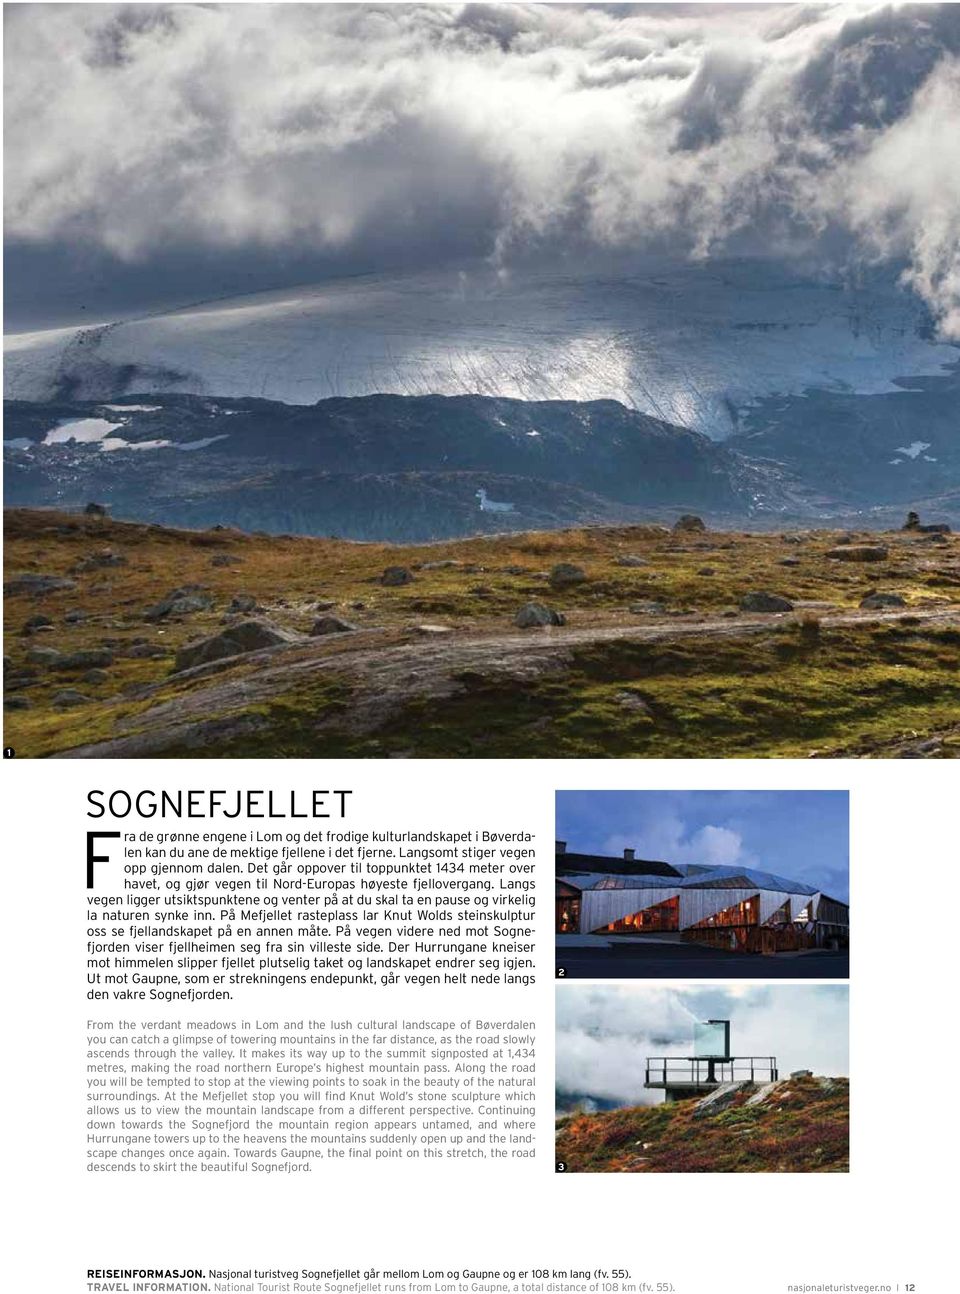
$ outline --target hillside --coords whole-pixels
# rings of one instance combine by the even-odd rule
[[[710,516],[743,516],[756,510],[756,498],[774,498],[777,489],[743,459],[698,433],[641,414],[613,401],[525,401],[474,396],[378,396],[324,400],[308,407],[255,399],[227,400],[185,395],[139,396],[118,404],[60,400],[46,404],[5,403],[5,500],[8,505],[79,506],[92,497],[111,505],[115,514],[170,525],[207,526],[218,523],[253,529],[331,535],[354,539],[418,542],[505,528],[525,529],[643,519],[643,508],[705,511]],[[510,513],[482,510],[476,493],[510,504]]]
[[[560,1116],[557,1121],[556,1158],[571,1172],[721,1173],[736,1172],[849,1172],[849,1086],[847,1078],[797,1077],[759,1089],[744,1083],[726,1099],[685,1100],[680,1102]]]
[[[446,756],[505,757],[878,756],[949,757],[960,753],[960,545],[956,536],[907,532],[860,536],[828,531],[757,534],[641,525],[485,536],[424,546],[376,544],[214,529],[174,529],[47,510],[11,509],[5,515],[5,743],[22,756]]]

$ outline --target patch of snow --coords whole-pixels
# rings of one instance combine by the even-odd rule
[[[30,439],[21,437],[8,440],[4,440],[4,446],[8,448],[23,450],[30,449],[33,443]]]
[[[189,442],[183,442],[173,443],[172,447],[182,451],[190,451],[202,449],[218,441],[228,438],[226,433],[222,433],[214,436],[203,438]]]
[[[532,430],[525,433],[529,437],[539,437],[541,433],[536,430]]]
[[[170,447],[171,441],[162,439],[134,442],[126,441],[120,437],[111,437],[100,443],[100,451],[107,452],[125,449],[136,450],[147,450]]]
[[[923,457],[925,461],[934,463],[939,460],[935,457],[924,454]]]
[[[930,442],[914,441],[907,447],[897,447],[897,452],[903,454],[906,458],[915,459],[925,450],[931,447]]]
[[[122,427],[124,423],[113,423],[97,418],[63,420],[54,428],[47,432],[43,442],[44,445],[64,444],[72,442],[79,443],[94,443],[101,442],[113,431]]]
[[[137,404],[106,404],[101,406],[103,409],[115,412],[154,412],[162,410],[162,406],[153,406]]]
[[[188,442],[175,442],[165,439],[158,439],[134,442],[125,440],[118,436],[112,436],[100,443],[100,450],[107,452],[123,449],[138,450],[150,450],[164,448],[171,448],[183,451],[199,450],[227,437],[226,433]]]

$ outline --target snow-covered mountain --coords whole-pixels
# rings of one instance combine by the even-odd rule
[[[888,277],[869,276],[857,285],[800,273],[767,260],[717,264],[663,263],[610,273],[541,271],[514,276],[489,269],[344,279],[301,289],[200,303],[177,311],[81,328],[11,335],[5,339],[6,397],[25,400],[108,400],[132,392],[186,392],[236,398],[257,397],[303,405],[330,397],[384,393],[506,396],[528,400],[617,400],[634,409],[720,439],[742,428],[747,413],[772,396],[799,396],[809,389],[863,395],[892,392],[897,378],[939,377],[957,356],[956,348],[936,341],[923,303]]]

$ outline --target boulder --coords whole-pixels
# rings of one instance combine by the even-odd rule
[[[52,700],[52,704],[58,708],[69,708],[89,703],[90,698],[74,689],[64,689],[54,694]]]
[[[688,532],[705,532],[707,528],[705,523],[699,516],[692,514],[682,514],[674,524],[673,531],[677,533]]]
[[[562,614],[537,602],[529,602],[519,609],[514,619],[514,624],[522,629],[535,627],[564,625],[565,619]]]
[[[253,613],[257,608],[257,602],[255,596],[248,594],[237,594],[231,600],[227,608],[227,613]]]
[[[873,592],[863,597],[859,605],[863,609],[881,609],[891,607],[904,607],[908,605],[906,601],[900,594],[890,593]]]
[[[180,587],[171,591],[165,598],[144,613],[144,620],[155,621],[172,616],[183,615],[209,609],[213,606],[213,597],[199,585],[192,584]]]
[[[556,589],[562,589],[575,586],[587,581],[588,577],[585,571],[579,566],[569,563],[559,563],[553,566],[549,574],[549,584]]]
[[[708,1095],[697,1101],[693,1110],[693,1118],[707,1117],[717,1114],[731,1105],[743,1091],[752,1087],[750,1081],[742,1080],[723,1084]]]
[[[32,708],[32,703],[29,697],[21,695],[13,695],[4,698],[4,709],[9,711],[20,710],[24,710]]]
[[[778,560],[778,564],[785,567],[794,568],[801,566],[801,558],[789,556]]]
[[[628,691],[622,691],[615,694],[614,699],[621,708],[630,712],[647,717],[652,717],[652,712],[649,703],[635,693]]]
[[[253,619],[238,622],[217,634],[185,645],[177,651],[173,672],[177,673],[207,663],[290,643],[297,640],[295,636],[266,621]]]
[[[313,607],[314,612],[320,613],[331,610],[336,606],[336,602],[332,600],[322,600],[316,602]]]
[[[745,594],[738,605],[741,611],[769,613],[786,612],[794,609],[792,602],[781,596],[765,591],[755,591]]]
[[[48,627],[54,624],[53,620],[49,617],[42,615],[35,615],[27,619],[22,626],[21,633],[24,635],[29,635],[33,633],[38,629]]]
[[[72,624],[81,623],[89,618],[89,613],[83,609],[75,608],[67,612],[64,616],[65,623]]]
[[[106,667],[113,663],[113,653],[109,650],[104,648],[100,649],[93,648],[79,650],[68,654],[58,655],[58,659],[53,663],[52,667],[58,670],[72,671]]]
[[[412,572],[407,568],[400,566],[390,566],[385,569],[379,578],[379,583],[386,587],[400,587],[411,583],[415,580]]]
[[[72,569],[74,573],[82,573],[88,570],[116,567],[127,564],[127,557],[110,548],[106,548],[81,558]]]
[[[92,668],[84,673],[82,677],[82,682],[91,685],[97,685],[102,684],[108,681],[110,676],[107,671],[101,668]]]
[[[439,560],[424,563],[418,568],[424,571],[429,571],[453,568],[459,568],[462,564],[460,561],[452,559]]]
[[[656,601],[644,601],[631,604],[628,609],[631,614],[640,614],[663,615],[667,613],[666,607],[662,602]]]
[[[32,664],[43,666],[52,666],[61,660],[61,651],[51,647],[31,647],[26,654],[26,660]]]
[[[636,568],[645,566],[650,563],[644,558],[634,554],[622,554],[615,558],[615,565],[623,567]]]
[[[325,636],[333,634],[356,632],[357,626],[334,615],[324,615],[315,621],[310,631],[310,636]]]
[[[846,545],[832,548],[826,551],[826,556],[837,560],[866,562],[883,561],[887,559],[889,555],[888,547],[881,544],[853,544],[848,541]],[[842,545],[842,540],[837,542]]]
[[[51,593],[68,590],[76,588],[76,583],[73,579],[46,574],[20,573],[13,576],[4,583],[4,595],[11,595],[23,594],[38,597]]]
[[[157,643],[135,643],[121,650],[118,654],[128,658],[141,659],[159,658],[168,654],[169,648]]]

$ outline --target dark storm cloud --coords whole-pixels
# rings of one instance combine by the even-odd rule
[[[577,6],[478,5],[12,6],[6,10],[6,230],[11,304],[72,295],[90,306],[204,297],[325,275],[489,257],[503,265],[573,247],[633,252],[667,240],[672,250],[703,258],[732,251],[810,256],[828,245],[855,260],[896,259],[951,335],[960,335],[960,131],[960,13],[954,6]]]

